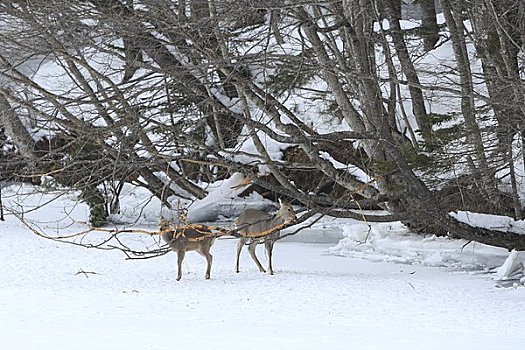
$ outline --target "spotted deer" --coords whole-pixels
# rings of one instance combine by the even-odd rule
[[[290,204],[283,202],[279,199],[280,208],[277,213],[273,216],[261,210],[251,208],[244,210],[236,220],[236,225],[239,231],[240,237],[237,247],[236,266],[236,272],[239,273],[239,260],[241,251],[244,245],[248,242],[248,250],[251,257],[254,261],[261,272],[265,273],[266,271],[262,266],[256,255],[256,245],[264,242],[268,259],[268,272],[273,275],[272,258],[273,245],[280,236],[280,232],[278,228],[288,223],[296,220],[295,212]],[[267,234],[263,233],[270,232]]]
[[[176,281],[179,281],[182,277],[182,264],[186,252],[191,251],[195,251],[205,257],[207,262],[207,267],[205,277],[206,279],[210,279],[212,261],[213,257],[210,253],[211,246],[215,243],[215,236],[204,234],[211,232],[209,230],[201,229],[197,226],[191,226],[180,228],[171,228],[168,221],[162,219],[160,225],[162,239],[169,244],[170,248],[175,252],[177,252],[178,272]]]

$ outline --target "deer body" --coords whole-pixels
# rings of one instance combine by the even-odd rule
[[[178,267],[177,282],[182,278],[182,265],[186,252],[191,251],[195,251],[205,257],[207,262],[207,267],[205,277],[206,279],[210,279],[212,261],[213,257],[210,253],[211,246],[215,243],[215,237],[209,236],[202,238],[202,234],[194,229],[190,228],[188,229],[184,229],[184,234],[180,235],[181,231],[178,229],[161,234],[162,239],[169,244],[171,249],[175,252],[177,252],[177,259]],[[191,237],[200,237],[199,240],[192,240]]]
[[[279,227],[296,219],[294,211],[291,205],[280,201],[280,210],[273,216],[263,211],[256,209],[245,209],[235,222],[241,235],[237,246],[236,265],[236,272],[239,273],[239,264],[240,254],[243,246],[248,242],[248,250],[251,257],[254,261],[261,272],[267,272],[262,266],[256,255],[256,245],[264,242],[268,258],[268,272],[273,275],[272,258],[273,247],[275,240],[279,238],[280,232],[275,230]],[[272,232],[263,236],[255,238],[246,237],[252,235],[262,234],[265,232]]]

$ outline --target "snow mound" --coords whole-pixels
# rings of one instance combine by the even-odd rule
[[[233,204],[236,197],[246,189],[248,185],[244,176],[239,173],[234,173],[231,177],[225,180],[216,182],[208,188],[208,195],[203,199],[195,201],[188,209],[188,220],[191,222],[206,222],[217,221],[220,215],[231,216],[222,209],[227,208]]]
[[[329,249],[329,254],[347,257],[357,257],[377,261],[385,261],[429,266],[457,268],[467,270],[492,269],[502,265],[508,254],[506,250],[502,248],[493,247],[474,242],[430,235],[425,236],[412,233],[400,222],[392,223],[357,223],[342,226],[344,238],[335,246]]]
[[[523,252],[519,252],[515,250],[513,250],[505,261],[503,265],[499,267],[496,271],[496,280],[504,281],[507,280],[520,280],[521,283],[525,283],[524,266],[524,261]]]
[[[245,190],[247,186],[245,177],[239,173],[234,173],[230,178],[218,181],[207,186],[208,195],[204,198],[200,200],[191,201],[178,198],[170,198],[173,205],[173,210],[167,207],[147,189],[127,184],[125,185],[120,198],[121,206],[121,212],[110,216],[111,222],[123,224],[123,223],[145,225],[157,225],[161,216],[176,221],[178,217],[177,206],[188,208],[188,220],[191,222],[208,222],[217,221],[220,216],[227,217],[231,217],[237,214],[239,210],[235,209],[242,204],[236,203],[237,196]]]
[[[519,234],[525,234],[525,220],[516,220],[511,217],[471,212],[467,211],[459,211],[455,212],[451,212],[450,215],[454,217],[458,220],[472,226],[480,227],[488,229],[494,229],[496,230],[513,232]]]

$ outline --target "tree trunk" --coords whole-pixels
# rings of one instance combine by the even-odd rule
[[[511,189],[511,195],[516,218],[522,218],[522,212],[518,192],[516,175],[513,154],[513,144],[514,136],[518,134],[525,119],[523,104],[523,85],[520,77],[518,61],[519,46],[521,42],[521,37],[516,31],[517,22],[512,26],[511,21],[517,21],[518,14],[514,12],[513,7],[514,3],[502,2],[496,7],[491,6],[485,7],[488,3],[484,1],[476,1],[474,6],[469,13],[471,22],[476,30],[486,34],[475,41],[477,51],[481,59],[491,106],[498,124],[495,131],[498,140],[498,144],[495,158],[501,163],[505,162],[509,170]]]
[[[474,99],[474,88],[472,78],[472,73],[465,40],[463,33],[462,14],[460,10],[462,3],[454,3],[454,9],[449,0],[442,0],[443,11],[451,36],[454,53],[457,63],[457,68],[460,78],[461,100],[461,111],[465,121],[467,140],[472,147],[476,158],[476,169],[472,170],[479,173],[482,184],[482,188],[486,191],[488,197],[495,205],[499,205],[499,192],[492,172],[489,168],[485,154],[485,151],[481,134],[476,118],[476,113]]]
[[[435,46],[439,39],[439,27],[437,23],[436,10],[434,0],[419,0],[419,4],[421,9],[422,16],[421,37],[422,35],[424,50],[427,51],[432,50]]]
[[[426,222],[437,225],[453,236],[468,240],[508,249],[525,250],[525,234],[514,233],[475,227],[459,221],[442,209],[436,197],[427,187],[415,174],[406,160],[396,147],[390,142],[382,142],[383,147],[396,163],[399,170],[404,179],[407,190],[405,200],[408,203],[406,212],[410,220],[414,220],[418,222]]]
[[[16,114],[6,97],[0,93],[0,125],[4,127],[5,133],[15,145],[22,156],[29,162],[31,167],[34,167],[35,156],[33,152],[35,142],[20,119]]]
[[[420,83],[415,66],[410,57],[408,49],[400,23],[401,17],[401,0],[385,0],[388,8],[388,15],[390,26],[390,30],[398,58],[401,65],[402,72],[406,76],[410,95],[412,99],[412,111],[421,131],[425,134],[431,133],[432,129],[432,125],[428,121],[427,114],[425,106],[423,93],[420,87]]]

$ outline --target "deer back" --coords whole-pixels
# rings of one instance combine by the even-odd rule
[[[204,247],[210,248],[215,241],[215,237],[211,235],[203,237],[202,233],[192,228],[187,228],[183,230],[180,229],[171,230],[161,234],[162,239],[169,244],[171,249],[175,251],[187,251],[198,250]],[[183,231],[183,235],[178,236],[174,240],[175,233],[179,234]],[[161,226],[161,230],[166,228],[168,226]],[[200,239],[194,240],[191,238],[198,238]]]
[[[266,231],[270,231],[283,224],[292,221],[296,219],[292,206],[286,203],[281,203],[281,206],[278,212],[273,216],[263,211],[256,209],[252,209],[250,208],[243,211],[236,221],[237,227],[241,228],[240,231],[246,233],[261,233]]]

